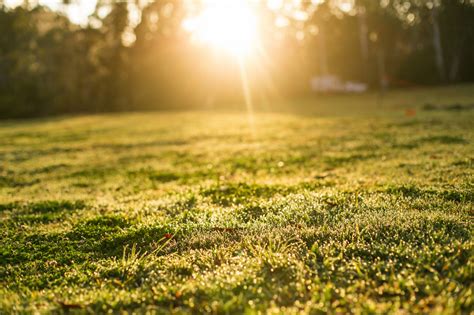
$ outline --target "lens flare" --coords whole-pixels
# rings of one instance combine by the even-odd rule
[[[238,57],[242,57],[247,56],[254,51],[257,43],[257,19],[255,14],[248,3],[244,1],[218,1],[208,3],[202,12],[198,16],[189,19],[184,22],[184,27],[190,31],[195,39],[201,42],[208,44],[214,48],[224,51]]]

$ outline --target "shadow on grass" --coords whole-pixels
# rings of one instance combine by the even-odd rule
[[[406,197],[416,198],[431,197],[440,197],[446,201],[463,202],[474,202],[474,193],[471,191],[445,190],[439,191],[427,189],[422,189],[416,186],[412,185],[401,185],[399,186],[395,185],[385,187],[382,191],[389,194],[398,195]]]

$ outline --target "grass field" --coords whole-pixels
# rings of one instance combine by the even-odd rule
[[[474,86],[390,93],[379,103],[376,95],[326,97],[287,104],[286,110],[279,113],[262,112],[254,116],[254,127],[250,129],[246,114],[234,112],[152,113],[121,114],[4,122],[0,126],[0,313],[61,312],[90,313],[112,311],[171,313],[319,313],[472,313],[473,293],[474,109],[450,104],[474,104]],[[425,106],[425,102],[446,107]]]

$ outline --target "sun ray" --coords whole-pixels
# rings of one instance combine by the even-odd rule
[[[242,86],[247,113],[248,122],[251,134],[254,139],[256,136],[255,120],[254,115],[254,111],[252,97],[247,72],[245,66],[245,62],[242,57],[237,57],[238,61]]]

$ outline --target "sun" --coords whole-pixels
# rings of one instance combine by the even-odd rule
[[[257,23],[257,19],[249,4],[245,1],[222,1],[217,1],[209,2],[199,15],[185,21],[185,27],[192,32],[194,38],[199,41],[207,44],[216,49],[224,51],[237,57],[245,57],[252,53],[256,47],[258,34]]]

